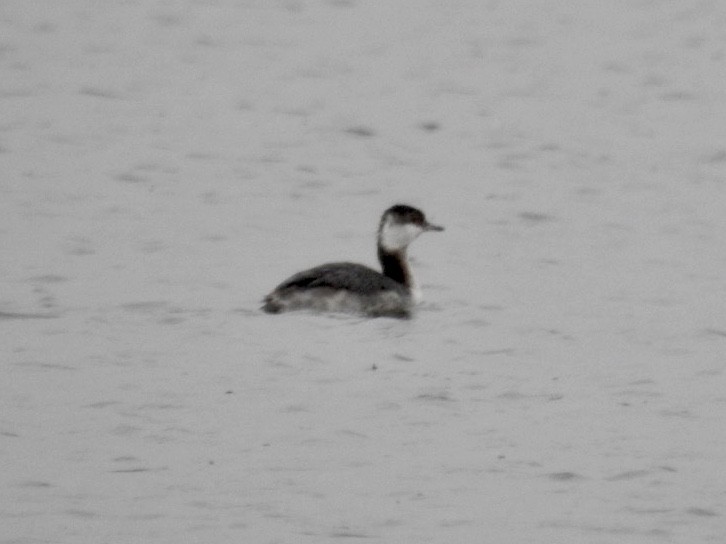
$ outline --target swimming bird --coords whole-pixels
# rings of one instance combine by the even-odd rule
[[[400,203],[387,209],[381,217],[377,234],[377,251],[382,273],[360,264],[343,262],[325,264],[297,273],[283,282],[264,298],[263,310],[271,314],[302,309],[363,314],[372,317],[383,316],[405,318],[410,317],[413,306],[421,300],[421,293],[414,280],[407,256],[407,248],[422,232],[443,231],[443,227],[429,223],[423,212],[416,208]]]

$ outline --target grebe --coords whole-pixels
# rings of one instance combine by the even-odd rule
[[[420,291],[414,281],[407,258],[407,246],[421,234],[428,231],[444,231],[443,227],[431,224],[427,221],[423,212],[410,206],[398,204],[391,207],[384,212],[379,223],[377,238],[377,251],[383,274],[365,266],[348,262],[324,264],[295,274],[276,287],[264,300],[263,310],[269,313],[275,313],[300,309],[360,313],[373,317],[384,316],[404,318],[409,317],[412,306],[420,300]]]

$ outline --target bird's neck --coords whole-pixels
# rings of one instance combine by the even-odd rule
[[[383,274],[386,276],[410,289],[414,288],[413,279],[407,258],[406,248],[398,250],[388,250],[379,245],[378,250],[378,256],[382,269]]]

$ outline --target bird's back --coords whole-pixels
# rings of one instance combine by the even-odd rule
[[[410,294],[405,286],[364,265],[346,262],[321,265],[295,274],[276,287],[265,299],[263,309],[270,313],[305,308],[326,311],[351,311],[372,315],[390,315],[398,317],[407,316],[410,308]]]

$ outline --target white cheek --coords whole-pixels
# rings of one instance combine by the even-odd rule
[[[389,222],[384,228],[382,242],[385,248],[391,250],[400,250],[406,247],[423,232],[421,228],[413,224],[397,225],[393,225]]]
[[[406,226],[406,231],[408,238],[408,243],[410,243],[418,237],[423,231],[420,227],[415,225],[410,224]]]

